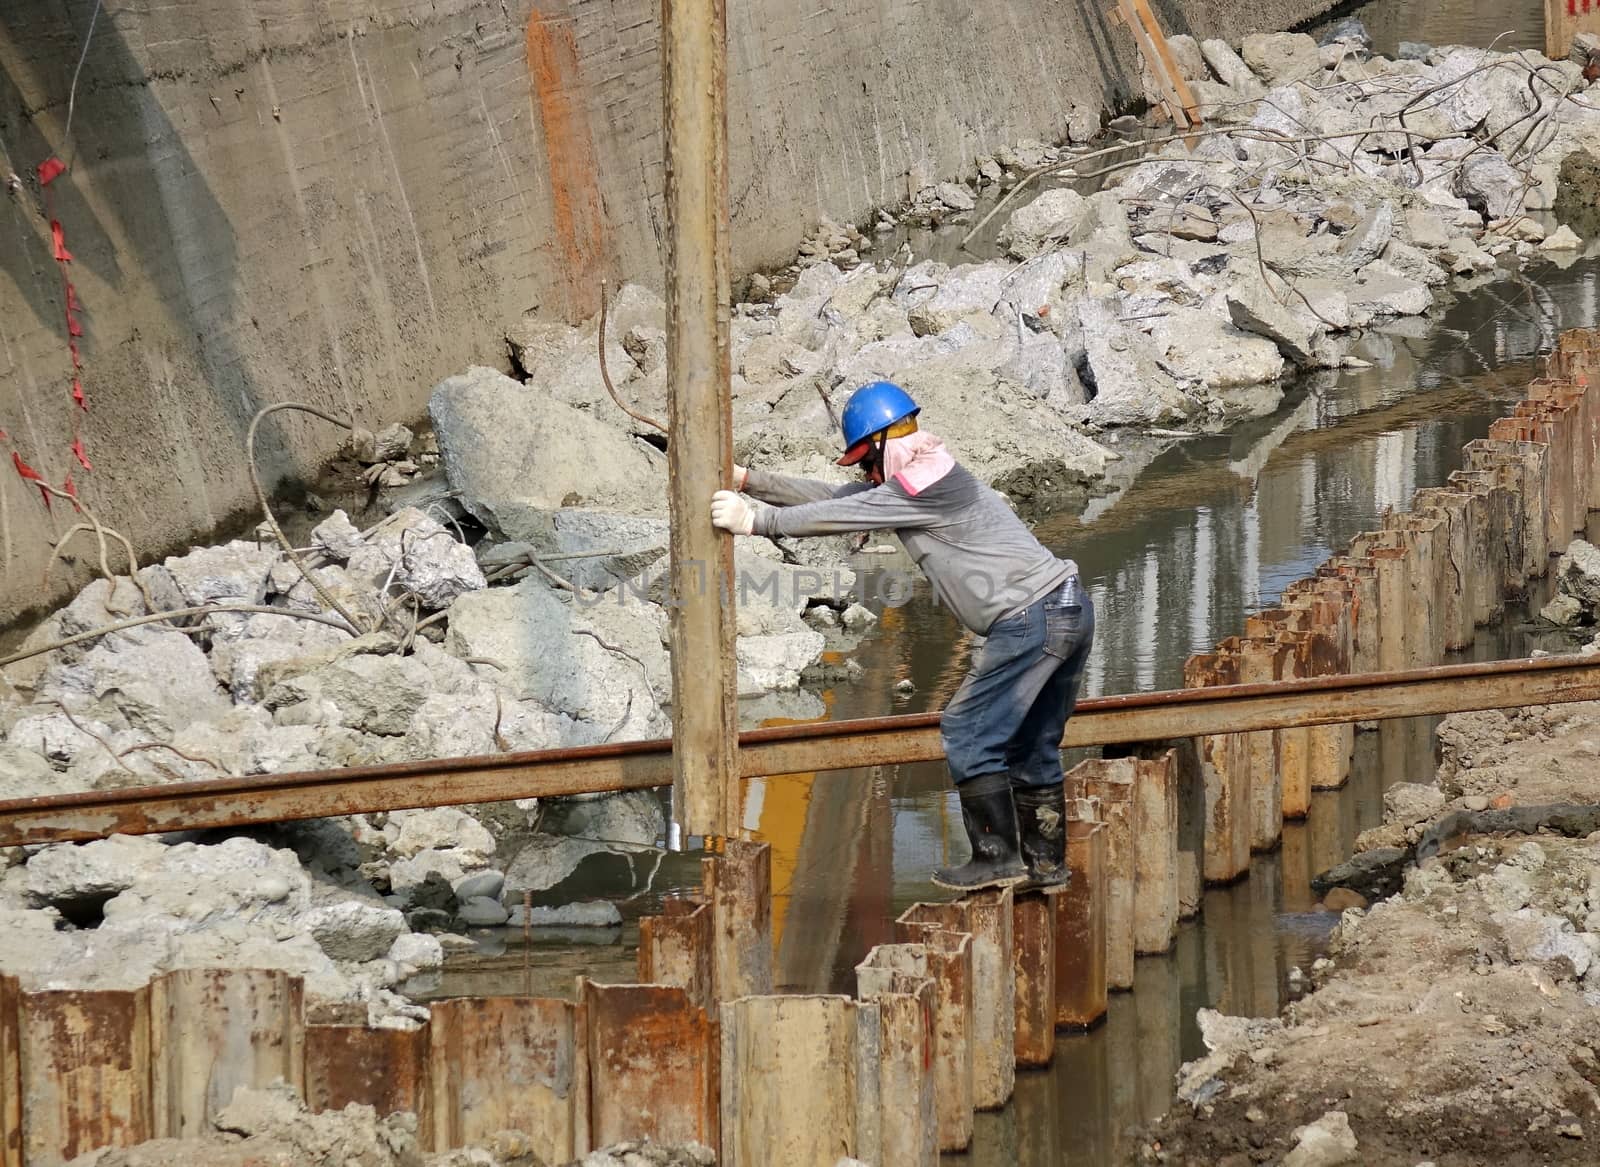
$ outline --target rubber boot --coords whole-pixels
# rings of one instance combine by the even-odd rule
[[[1066,861],[1066,824],[1063,783],[1045,787],[1020,786],[1014,789],[1014,802],[1019,823],[1020,851],[1028,872],[1026,887],[1039,889],[1063,886],[1070,880],[1070,870]]]
[[[964,892],[1018,885],[1028,877],[1020,855],[1017,817],[1009,776],[1003,773],[978,777],[958,786],[964,823],[972,855],[967,863],[958,867],[935,869],[931,882],[941,887]]]

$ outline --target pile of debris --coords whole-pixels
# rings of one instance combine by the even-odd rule
[[[1370,889],[1379,903],[1344,910],[1328,958],[1312,966],[1310,995],[1290,1006],[1281,1020],[1245,1020],[1202,1011],[1200,1023],[1211,1053],[1180,1072],[1180,1105],[1156,1130],[1163,1161],[1331,1163],[1501,1162],[1509,1144],[1547,1163],[1590,1163],[1600,1104],[1600,831],[1600,706],[1566,706],[1450,717],[1441,732],[1446,761],[1437,784],[1393,788],[1386,797],[1387,823],[1362,841],[1369,854],[1407,840],[1421,859],[1396,865],[1392,886]]]
[[[1300,370],[1340,367],[1359,332],[1432,309],[1446,288],[1540,257],[1562,262],[1583,244],[1569,227],[1548,232],[1539,220],[1600,156],[1600,111],[1582,65],[1533,54],[1416,46],[1410,59],[1374,57],[1357,21],[1322,45],[1299,33],[1251,36],[1240,54],[1224,42],[1172,37],[1173,52],[1203,104],[1207,127],[1189,136],[1082,151],[1030,145],[980,164],[978,184],[1009,184],[1009,193],[971,229],[969,240],[996,218],[1004,258],[956,266],[885,259],[848,270],[864,254],[860,232],[827,223],[805,257],[736,314],[733,336],[738,450],[743,458],[799,473],[818,471],[834,437],[823,397],[838,398],[869,377],[899,379],[926,403],[925,417],[996,486],[1023,501],[1090,488],[1104,476],[1109,452],[1089,436],[1128,427],[1214,426],[1276,405],[1276,383]],[[977,193],[958,183],[929,184],[899,213],[881,212],[876,231],[892,230],[902,218],[973,219]],[[530,388],[572,399],[561,368],[527,366]],[[648,409],[661,408],[663,380],[646,375],[622,388]],[[595,374],[580,403],[612,412]],[[593,326],[568,334],[572,353],[594,350]],[[1041,181],[1073,184],[1037,193]],[[1007,438],[993,441],[998,413]]]

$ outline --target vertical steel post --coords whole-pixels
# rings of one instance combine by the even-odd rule
[[[662,0],[668,247],[666,278],[669,441],[670,560],[674,594],[670,627],[674,726],[674,817],[682,835],[730,836],[738,825],[737,721],[732,539],[711,526],[708,514],[711,495],[730,481],[732,453],[730,392],[725,0]]]

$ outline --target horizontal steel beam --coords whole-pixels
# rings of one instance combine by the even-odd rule
[[[0,846],[92,839],[111,835],[229,827],[371,812],[669,786],[673,778],[670,740],[591,747],[96,791],[0,802]],[[1065,746],[1092,746],[1491,709],[1600,700],[1600,658],[1553,657],[1273,683],[1145,693],[1083,700],[1066,730]],[[942,756],[936,714],[757,729],[740,735],[739,767],[743,778],[939,760]]]

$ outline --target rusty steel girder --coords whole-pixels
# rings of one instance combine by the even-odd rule
[[[578,748],[247,777],[38,797],[0,802],[0,846],[92,839],[116,833],[134,834],[226,827],[392,810],[667,786],[673,781],[672,742],[656,740]],[[1124,695],[1083,700],[1066,729],[1064,746],[1102,745],[1493,709],[1600,700],[1600,660],[1571,656]],[[929,714],[760,729],[740,734],[738,767],[743,778],[939,760],[942,756],[937,714]]]

